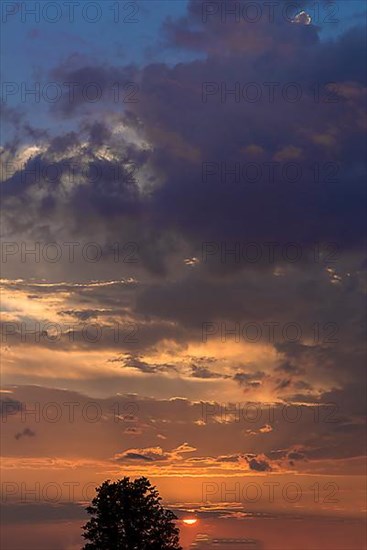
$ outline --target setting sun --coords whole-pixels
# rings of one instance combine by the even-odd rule
[[[183,523],[187,525],[192,525],[196,524],[198,520],[194,518],[190,518],[186,519],[183,519]]]

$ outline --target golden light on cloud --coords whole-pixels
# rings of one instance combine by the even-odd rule
[[[306,12],[304,11],[302,11],[297,14],[296,15],[292,21],[292,23],[302,24],[305,25],[309,25],[312,23],[312,19],[310,15]]]

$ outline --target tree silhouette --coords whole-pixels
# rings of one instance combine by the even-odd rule
[[[157,490],[152,486],[147,478],[142,477],[132,481],[127,476],[122,479],[112,483],[109,479],[96,489],[97,495],[92,501],[92,505],[87,507],[87,511],[92,517],[83,527],[83,537],[90,542],[86,543],[82,550],[182,550],[179,541],[179,530],[175,525],[174,520],[177,519],[173,512],[164,509],[160,503],[161,499]]]

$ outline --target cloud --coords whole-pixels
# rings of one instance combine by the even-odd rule
[[[228,375],[224,375],[220,373],[212,371],[208,368],[204,366],[200,365],[193,365],[191,366],[192,372],[191,376],[195,378],[207,379],[212,378],[230,378],[230,376]]]
[[[282,371],[290,375],[295,374],[301,374],[305,371],[298,366],[287,361],[282,363],[276,368],[276,370]]]
[[[169,371],[176,371],[177,369],[175,365],[171,364],[151,364],[144,361],[142,359],[139,355],[126,354],[123,356],[108,360],[111,362],[121,362],[123,367],[136,369],[141,372],[150,374]]]
[[[267,424],[263,426],[259,429],[260,434],[261,433],[268,433],[272,431],[273,431],[272,425],[271,427],[269,424]]]
[[[245,386],[256,387],[261,386],[263,380],[265,376],[265,372],[258,371],[254,373],[238,372],[233,376],[233,379],[239,383],[240,385]]]
[[[250,455],[245,457],[246,462],[247,462],[250,469],[250,470],[254,471],[263,472],[271,471],[273,469],[272,468],[270,464],[265,458],[260,456],[256,457]]]
[[[102,226],[105,232],[116,231],[116,219],[141,245],[146,267],[156,273],[169,269],[170,258],[183,242],[189,246],[189,257],[200,258],[201,243],[207,241],[226,241],[230,248],[240,235],[246,235],[249,242],[287,242],[291,239],[311,247],[315,237],[322,242],[332,241],[353,248],[361,247],[364,190],[363,177],[364,128],[361,121],[366,93],[366,84],[362,67],[365,42],[361,27],[349,31],[332,42],[319,41],[317,27],[277,20],[272,24],[265,19],[255,24],[222,23],[219,17],[211,17],[205,24],[202,19],[202,2],[189,2],[187,17],[167,22],[165,30],[170,47],[203,50],[205,56],[172,66],[152,62],[140,68],[93,65],[75,66],[65,61],[49,75],[63,82],[80,83],[73,101],[58,102],[54,107],[54,115],[74,115],[79,126],[72,131],[53,138],[40,153],[28,159],[25,168],[29,171],[40,165],[41,172],[52,162],[59,175],[53,182],[30,177],[24,183],[18,170],[4,184],[4,198],[12,208],[8,221],[13,230],[23,231],[36,219],[54,233],[59,219],[67,216],[69,228],[81,234]],[[117,78],[122,82],[134,80],[139,84],[139,102],[128,104],[121,113],[111,107],[111,96],[97,104],[92,119],[83,116],[86,100],[80,91],[87,82],[98,82],[105,92]],[[224,184],[216,174],[206,186],[202,180],[202,163],[223,160],[230,165],[247,162],[249,147],[264,151],[260,164],[262,174],[255,186],[246,181]],[[262,101],[221,101],[221,84],[232,88],[239,75],[247,75],[240,84],[254,82],[261,87]],[[285,181],[281,170],[270,184],[264,167],[275,158],[280,162],[296,159],[304,176],[296,185]],[[322,185],[312,180],[308,165],[319,161],[335,167],[336,179],[325,177]],[[282,86],[294,81],[303,89],[300,102],[285,101]],[[269,81],[269,73],[279,84],[274,102],[269,101],[267,88],[261,83]],[[219,90],[202,103],[203,84],[213,83]],[[76,173],[71,186],[66,160],[76,165]],[[316,102],[312,85],[319,82],[322,100]],[[14,215],[26,201],[30,212],[25,216]],[[335,82],[336,94],[327,88],[329,82]],[[194,124],[201,128],[200,132],[191,132]],[[282,135],[272,129],[282,125]],[[139,169],[131,174],[131,162]],[[94,178],[96,171],[101,170],[102,177]],[[113,177],[119,168],[122,178]],[[352,191],[345,196],[345,186]],[[312,214],[312,228],[307,228]]]
[[[144,468],[144,464],[201,475],[209,468],[216,474],[242,474],[251,470],[250,460],[254,469],[266,467],[264,460],[273,471],[287,471],[290,461],[294,462],[293,469],[298,472],[327,473],[332,462],[335,474],[351,471],[354,460],[357,468],[363,467],[357,462],[363,454],[364,420],[339,413],[335,405],[302,405],[244,402],[238,403],[214,402],[200,400],[147,398],[129,394],[118,395],[113,381],[114,392],[108,397],[99,398],[71,391],[38,386],[12,386],[13,398],[23,404],[25,418],[20,415],[12,415],[1,427],[10,467],[14,467],[14,461],[31,460],[35,453],[31,446],[20,445],[14,434],[24,432],[24,418],[39,419],[37,432],[42,433],[42,446],[37,449],[37,460],[49,461],[50,456],[68,464],[85,460],[86,453],[88,460],[98,464],[97,469],[119,473],[119,463],[131,471],[135,467]],[[217,422],[216,418],[225,408],[226,422]],[[49,421],[57,414],[58,423]],[[305,458],[296,460],[301,453]]]
[[[246,465],[251,471],[268,471],[288,462],[288,453],[305,453],[308,461],[289,458],[299,468],[327,468],[332,460],[342,470],[344,458],[356,460],[362,455],[361,419],[365,411],[365,351],[363,347],[363,304],[365,171],[365,29],[360,25],[328,41],[320,39],[320,30],[295,10],[288,22],[278,14],[272,24],[265,18],[256,24],[232,19],[223,24],[219,13],[203,20],[203,1],[189,1],[185,17],[167,20],[160,36],[167,47],[183,56],[182,63],[149,62],[136,66],[88,61],[77,55],[49,71],[51,80],[80,83],[74,101],[61,101],[42,114],[38,130],[27,120],[27,104],[20,113],[7,106],[4,114],[17,133],[3,150],[4,237],[17,245],[50,242],[98,242],[102,251],[101,262],[69,261],[65,253],[59,263],[23,261],[16,253],[4,263],[7,319],[17,322],[17,331],[7,339],[5,376],[19,384],[13,400],[4,400],[10,450],[15,453],[25,452],[14,440],[14,425],[23,438],[17,399],[28,402],[38,391],[44,401],[54,391],[60,404],[65,397],[50,387],[69,388],[69,398],[84,404],[89,391],[103,409],[103,418],[92,427],[79,418],[76,432],[64,421],[56,434],[46,422],[43,454],[91,456],[105,461],[122,449],[115,462],[130,464],[180,464],[184,468],[225,467],[237,473],[244,442],[248,443]],[[62,320],[66,323],[98,320],[110,333],[92,345],[84,339],[80,326],[71,347],[68,333],[53,344],[43,331],[41,341],[22,345],[19,324]],[[226,404],[269,401],[275,406],[274,420],[260,407],[261,417],[247,430],[236,410],[223,423],[219,398]],[[112,403],[132,393],[139,393],[145,417],[128,429],[112,421]],[[137,83],[140,101],[116,106],[110,87],[116,81]],[[134,346],[113,339],[115,323],[131,323],[139,328],[139,340]],[[80,90],[88,82],[100,82],[104,99],[91,108]],[[112,244],[135,243],[139,261],[133,264],[116,257]],[[289,342],[282,331],[288,322],[300,325],[302,335],[298,342]],[[256,323],[262,331],[258,342],[247,341],[242,330],[245,323]],[[301,249],[300,261],[291,261],[287,254],[289,242]],[[214,324],[213,338],[204,343],[202,328],[206,321]],[[302,417],[294,423],[282,414],[293,404]],[[290,162],[301,174],[296,183],[286,177]],[[221,335],[239,325],[239,343]],[[250,243],[261,252],[255,262],[246,253]],[[287,92],[295,90],[301,91],[298,100],[287,100]],[[255,166],[259,177],[250,182],[249,165]],[[268,333],[269,322],[277,325],[274,338]],[[275,243],[275,259],[269,257],[269,243]],[[165,442],[165,449],[155,446],[157,437]],[[267,81],[277,83],[272,97]],[[211,414],[203,420],[202,402]],[[261,95],[258,102],[250,98],[253,90]],[[217,361],[198,360],[203,356],[214,356]],[[38,383],[38,389],[21,386]]]
[[[298,24],[305,25],[309,25],[312,23],[312,19],[310,15],[306,12],[305,11],[301,11],[293,18],[292,22]]]
[[[119,462],[139,461],[156,462],[160,462],[182,460],[181,454],[186,453],[190,453],[198,450],[184,442],[183,444],[172,450],[167,452],[163,451],[161,447],[148,448],[142,449],[130,449],[116,455],[115,460]]]
[[[305,454],[297,451],[293,451],[289,453],[288,454],[288,459],[293,460],[304,460],[305,458]]]
[[[241,455],[237,454],[233,455],[231,455],[225,456],[227,455],[217,457],[217,462],[230,463],[237,463],[240,461],[241,457]]]
[[[16,433],[15,436],[14,436],[16,440],[18,440],[24,437],[35,437],[36,435],[36,433],[32,430],[29,428],[24,428],[23,431]]]

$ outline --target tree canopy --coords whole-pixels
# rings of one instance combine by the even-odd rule
[[[83,527],[83,537],[88,541],[82,550],[182,550],[179,541],[179,530],[173,521],[177,518],[172,511],[164,509],[160,502],[161,498],[156,488],[152,486],[147,478],[143,477],[131,481],[127,476],[122,479],[112,483],[109,479],[96,489],[96,495],[91,504],[86,509],[91,518]]]

